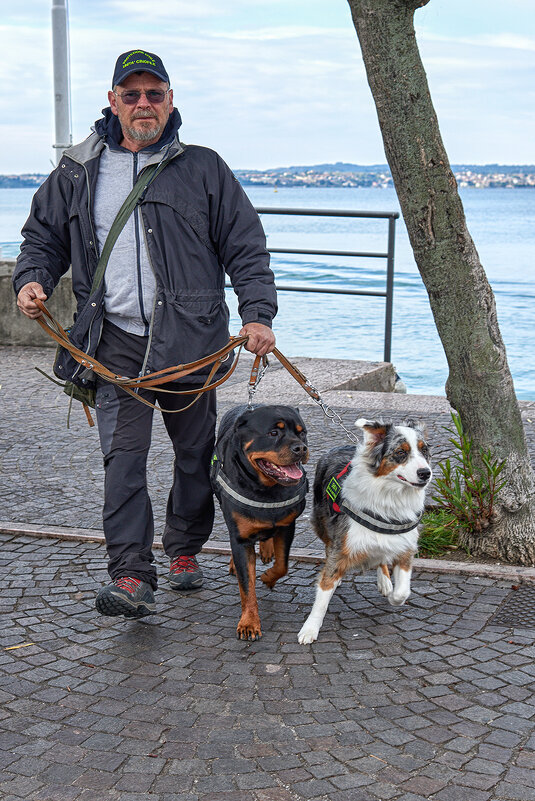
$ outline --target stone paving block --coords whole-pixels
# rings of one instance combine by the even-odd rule
[[[535,797],[532,787],[527,787],[520,785],[511,784],[504,781],[498,784],[493,788],[497,799],[507,799],[507,801],[534,801]]]
[[[482,791],[457,785],[449,785],[434,796],[439,801],[488,801],[492,797],[490,793],[486,791]]]
[[[371,801],[370,790],[366,787],[364,788],[351,788],[336,792],[332,792],[329,796],[329,801]],[[424,799],[420,800],[424,801]]]
[[[496,775],[490,776],[486,776],[479,773],[472,773],[463,769],[463,771],[452,781],[456,784],[468,787],[476,788],[482,790],[489,790],[499,781],[500,777]]]

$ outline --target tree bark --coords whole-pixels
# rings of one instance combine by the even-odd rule
[[[493,524],[483,534],[466,538],[474,555],[489,556],[526,565],[535,565],[535,475],[531,467],[519,409],[498,324],[494,297],[467,226],[463,207],[443,143],[416,41],[413,21],[415,10],[430,0],[348,0],[361,47],[368,80],[376,106],[386,154],[417,265],[427,290],[434,318],[449,366],[446,394],[451,404],[458,412],[477,454],[480,448],[491,450],[493,457],[508,460],[502,476],[508,482],[499,495]]]

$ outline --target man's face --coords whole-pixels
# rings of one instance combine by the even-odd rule
[[[121,85],[114,87],[115,91],[108,92],[108,98],[112,112],[119,118],[126,146],[130,144],[136,150],[158,141],[163,131],[172,110],[173,92],[169,90],[161,103],[150,103],[144,93],[150,90],[167,90],[168,86],[151,73],[130,74]],[[120,96],[125,92],[134,90],[142,92],[137,103],[133,105],[126,105]]]

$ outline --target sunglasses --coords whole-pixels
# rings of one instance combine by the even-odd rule
[[[139,102],[141,95],[144,94],[150,104],[159,104],[163,102],[169,90],[162,90],[152,89],[145,92],[143,92],[136,90],[131,90],[120,93],[114,92],[115,95],[121,98],[122,102],[127,105],[135,105]]]

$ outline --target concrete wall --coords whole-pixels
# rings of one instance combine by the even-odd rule
[[[16,297],[13,290],[11,278],[15,263],[14,259],[5,259],[0,259],[0,345],[26,345],[55,347],[56,343],[43,331],[37,322],[29,319],[20,312],[16,304]],[[51,312],[61,325],[66,326],[71,325],[76,305],[72,290],[72,280],[69,272],[60,281],[47,305]]]

